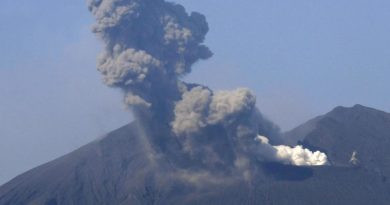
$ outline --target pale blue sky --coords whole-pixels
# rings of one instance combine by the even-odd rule
[[[245,86],[253,90],[257,96],[260,109],[284,129],[289,129],[310,118],[328,111],[338,105],[351,106],[358,103],[384,110],[390,111],[390,13],[390,0],[330,0],[324,1],[314,0],[247,0],[243,1],[221,0],[177,0],[191,10],[200,11],[207,16],[211,29],[206,42],[216,55],[210,60],[198,63],[187,80],[209,85],[215,89],[228,89]],[[95,60],[100,45],[89,29],[93,21],[83,0],[54,1],[50,0],[0,0],[0,184],[28,169],[66,153],[95,138],[130,121],[130,114],[124,112],[119,91],[107,88],[100,81],[100,77],[95,68]]]

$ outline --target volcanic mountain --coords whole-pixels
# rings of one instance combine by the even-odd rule
[[[315,118],[285,134],[285,138],[291,143],[295,141],[299,141],[298,143],[313,149],[317,148],[325,152],[333,165],[337,166],[348,165],[354,152],[355,152],[360,163],[363,167],[371,169],[383,175],[384,179],[390,176],[390,148],[390,114],[382,111],[360,105],[356,105],[350,108],[342,107],[338,107],[326,114]]]
[[[390,185],[387,179],[389,175],[389,151],[385,148],[390,146],[390,114],[358,105],[351,108],[338,107],[329,113],[314,119],[288,133],[284,137],[293,137],[302,136],[300,143],[307,147],[315,147],[327,153],[331,162],[329,166],[299,167],[257,160],[254,164],[254,172],[250,179],[239,178],[235,179],[233,174],[228,174],[230,165],[222,164],[211,167],[207,167],[175,151],[176,142],[167,128],[162,125],[148,129],[151,132],[145,132],[137,121],[116,130],[90,143],[71,153],[29,171],[17,177],[0,187],[0,205],[70,205],[91,204],[95,205],[160,204],[297,204],[387,204],[390,200]],[[211,144],[223,129],[214,128],[206,131]],[[351,165],[349,161],[354,150],[358,153],[359,165]],[[222,143],[219,147],[221,152],[226,151],[225,157],[229,158],[229,146]],[[156,157],[151,157],[151,153],[157,153]]]
[[[283,138],[276,126],[265,118],[256,106],[256,96],[247,88],[214,91],[205,85],[186,82],[183,77],[191,73],[196,63],[211,58],[213,54],[205,42],[209,27],[206,17],[198,12],[187,12],[183,6],[166,0],[87,0],[88,8],[95,20],[92,30],[104,46],[96,64],[106,86],[122,90],[124,104],[132,111],[135,121],[67,155],[22,174],[0,188],[0,205],[63,205],[180,204],[373,204],[387,204],[390,200],[386,149],[389,145],[389,121],[388,114],[359,106],[350,109],[338,108],[328,114],[317,118],[289,133],[284,137],[292,143],[299,138],[301,145],[290,147],[283,145]]]

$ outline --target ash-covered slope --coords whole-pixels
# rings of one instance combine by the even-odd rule
[[[301,144],[311,148],[317,148],[327,153],[328,159],[336,166],[348,165],[351,159],[353,152],[355,152],[360,166],[374,170],[383,175],[384,179],[390,176],[390,114],[382,111],[360,105],[356,105],[350,108],[338,107],[324,115],[316,118],[286,134],[286,138],[295,139],[301,139]]]
[[[104,138],[93,142],[72,153],[23,174],[0,188],[0,205],[50,205],[151,204],[340,204],[388,204],[390,197],[386,181],[381,173],[367,169],[349,166],[336,167],[328,166],[327,156],[319,151],[281,145],[278,128],[266,119],[256,107],[256,97],[247,88],[240,88],[230,91],[214,91],[206,86],[184,82],[182,77],[190,73],[196,62],[210,58],[213,54],[204,43],[209,28],[205,16],[197,12],[188,13],[183,6],[163,0],[87,0],[88,7],[96,21],[92,31],[103,41],[103,50],[96,65],[102,76],[105,84],[122,90],[126,106],[133,112],[136,122],[111,133]],[[288,166],[297,165],[304,167]]]
[[[273,163],[259,162],[255,163],[254,173],[250,180],[239,178],[235,179],[234,175],[227,173],[230,165],[222,165],[214,167],[203,167],[202,163],[198,163],[178,153],[172,152],[175,142],[166,140],[175,138],[167,137],[169,133],[162,127],[154,127],[161,132],[152,131],[160,136],[149,137],[149,133],[143,133],[136,122],[112,132],[102,139],[93,142],[67,155],[22,174],[6,184],[0,187],[0,205],[7,205],[81,205],[96,205],[105,204],[109,205],[148,204],[290,204],[387,204],[390,199],[389,186],[378,173],[363,168],[326,166],[320,167],[297,167]],[[208,134],[212,137],[219,133],[219,130],[209,130]],[[158,158],[150,159],[150,151],[157,152]],[[221,144],[220,149],[229,151],[227,146]],[[152,139],[162,139],[158,141],[149,141]]]

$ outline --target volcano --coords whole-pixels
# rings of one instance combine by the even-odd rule
[[[390,185],[387,179],[389,161],[386,147],[390,146],[390,114],[358,105],[351,108],[338,107],[329,113],[309,121],[309,126],[305,124],[288,133],[285,137],[293,137],[297,133],[302,135],[300,143],[304,145],[318,148],[328,154],[332,164],[328,166],[308,167],[300,167],[280,164],[275,162],[255,161],[255,171],[250,180],[236,179],[228,174],[229,165],[206,167],[178,153],[170,152],[175,145],[175,141],[155,140],[150,139],[169,139],[169,132],[163,127],[155,127],[153,132],[145,133],[137,121],[116,130],[86,145],[71,153],[29,171],[17,177],[0,187],[0,205],[14,205],[105,204],[222,204],[344,204],[387,204],[390,199]],[[353,151],[358,151],[359,166],[351,165],[349,160]],[[156,160],[150,160],[150,151],[158,153]],[[208,135],[218,135],[219,130],[209,130]],[[198,170],[197,174],[189,174],[188,170]],[[150,138],[151,133],[157,133],[157,137]],[[219,149],[229,149],[222,144]],[[308,126],[312,129],[301,129]],[[226,158],[230,157],[227,150]]]
[[[329,159],[333,165],[338,166],[348,165],[353,153],[355,152],[362,166],[369,169],[374,170],[382,175],[385,180],[390,174],[390,157],[390,151],[388,148],[390,144],[390,114],[382,111],[360,105],[356,105],[349,108],[340,106],[334,109],[330,112],[322,116],[317,117],[289,132],[285,133],[285,138],[290,142],[297,140],[299,144],[312,148],[318,147],[322,151],[327,153]]]
[[[135,121],[96,140],[67,155],[22,174],[0,188],[0,205],[82,205],[187,204],[356,204],[387,204],[390,200],[386,149],[389,145],[389,121],[388,114],[361,106],[356,106],[352,109],[340,108],[317,118],[284,135],[280,133],[278,127],[268,120],[256,106],[256,96],[247,88],[215,91],[204,85],[185,82],[183,76],[190,74],[195,63],[212,58],[213,52],[204,44],[209,28],[205,15],[197,12],[188,13],[182,5],[162,0],[87,0],[89,10],[96,20],[92,30],[104,45],[96,67],[105,85],[122,90],[125,107],[132,111]],[[291,147],[284,145],[283,139],[297,146]]]

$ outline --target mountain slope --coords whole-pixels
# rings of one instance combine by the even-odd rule
[[[350,108],[338,107],[324,115],[316,118],[286,134],[286,137],[294,139],[302,138],[301,143],[307,147],[312,148],[318,148],[327,153],[328,157],[334,165],[347,165],[351,158],[353,152],[357,152],[357,157],[363,167],[372,169],[383,174],[385,177],[390,175],[390,146],[390,114],[388,113],[359,105],[356,105]],[[303,130],[302,127],[310,127],[310,129]]]
[[[141,132],[137,122],[130,124],[110,133],[105,137],[95,141],[69,154],[26,172],[0,187],[0,205],[68,205],[91,204],[95,205],[160,204],[281,204],[295,205],[316,204],[322,205],[335,204],[387,204],[390,199],[390,187],[385,175],[376,169],[366,168],[366,159],[361,156],[362,166],[358,167],[350,166],[337,156],[350,155],[350,150],[359,149],[359,153],[364,149],[360,147],[346,146],[349,150],[343,152],[343,146],[334,145],[335,149],[330,145],[342,136],[349,137],[353,136],[337,134],[339,130],[342,134],[361,132],[370,132],[374,138],[367,138],[363,147],[377,145],[377,138],[383,142],[387,135],[378,135],[387,129],[378,124],[386,125],[388,114],[366,108],[357,107],[351,110],[347,108],[338,108],[324,116],[305,137],[303,142],[309,146],[317,146],[328,152],[336,165],[342,164],[342,166],[306,167],[297,167],[267,162],[255,162],[256,171],[250,180],[236,179],[222,175],[211,175],[216,177],[208,177],[207,172],[194,172],[190,174],[185,170],[201,170],[193,163],[188,161],[186,157],[173,152],[176,143],[162,127],[158,127],[153,133],[158,133],[159,137],[149,138],[150,133]],[[378,127],[361,128],[363,122],[375,120]],[[164,154],[162,158],[152,158],[150,152],[159,152]],[[218,135],[218,130],[210,130],[209,135]],[[383,161],[381,170],[387,161]],[[185,171],[178,172],[178,167]],[[218,172],[210,169],[205,171]],[[226,166],[219,169],[226,170]],[[380,159],[385,160],[386,155]]]

